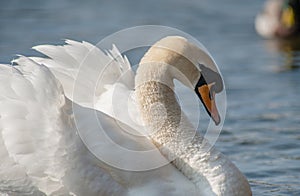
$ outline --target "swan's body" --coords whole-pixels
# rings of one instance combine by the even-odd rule
[[[298,36],[300,35],[300,0],[268,0],[265,4],[264,8],[262,12],[258,14],[255,20],[255,26],[257,33],[266,38],[288,38]]]
[[[135,98],[138,105],[132,104],[133,113],[141,117],[134,120],[137,124],[142,120],[150,132],[151,141],[146,138],[131,135],[140,125],[131,125],[132,119],[121,112],[114,111],[113,91],[123,92],[120,95],[129,96],[133,91],[133,73],[126,58],[123,59],[115,47],[110,54],[105,54],[90,44],[70,41],[64,46],[41,46],[34,48],[51,58],[21,57],[14,61],[19,66],[0,65],[1,85],[0,106],[0,154],[2,161],[0,165],[0,192],[24,195],[176,195],[252,195],[247,180],[232,163],[198,134],[191,138],[195,133],[195,129],[181,111],[172,90],[174,77],[190,87],[196,85],[201,75],[196,66],[199,61],[214,69],[213,62],[206,53],[179,37],[167,37],[151,48],[141,61],[135,80]],[[105,132],[117,143],[134,151],[142,151],[146,149],[155,149],[153,142],[159,149],[149,156],[139,158],[141,163],[150,165],[158,160],[172,160],[174,165],[170,164],[155,169],[137,172],[120,170],[94,157],[104,152],[111,156],[112,160],[121,158],[124,168],[135,166],[133,160],[137,157],[125,157],[110,143],[106,141]],[[93,154],[89,151],[77,133],[78,129],[83,130],[87,137],[85,141],[95,146]],[[92,120],[93,108],[97,109],[96,114],[102,125],[99,138],[92,138],[99,133],[98,124]],[[98,85],[97,75],[110,61],[111,63],[102,79],[103,84]],[[165,116],[160,116],[162,107],[154,107],[153,103],[161,103],[165,110]],[[121,122],[131,131],[127,134],[117,121]],[[118,83],[113,84],[122,74],[123,78]],[[175,51],[158,48],[156,46],[171,48]],[[176,70],[182,72],[183,76],[176,74]],[[169,68],[166,64],[172,65],[175,69]],[[212,117],[218,119],[211,110]]]

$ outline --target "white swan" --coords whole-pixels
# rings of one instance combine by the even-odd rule
[[[222,88],[222,83],[211,59],[205,52],[181,37],[172,36],[164,38],[151,47],[141,61],[135,77],[135,97],[138,108],[133,104],[131,111],[142,118],[134,121],[142,120],[150,132],[151,143],[147,138],[131,135],[139,126],[131,126],[132,119],[121,112],[114,112],[113,93],[118,92],[125,97],[130,95],[133,88],[133,74],[127,59],[122,57],[115,47],[107,54],[87,42],[78,42],[67,40],[64,46],[43,45],[34,48],[51,58],[27,57],[22,56],[15,60],[16,66],[0,65],[0,131],[0,154],[2,161],[0,165],[0,193],[27,195],[174,195],[251,195],[251,190],[247,180],[233,164],[197,133],[181,111],[172,90],[174,77],[189,87],[195,89],[215,123],[219,123],[220,119],[213,98]],[[121,159],[124,168],[155,163],[165,157],[173,163],[147,171],[125,171],[106,164],[105,160],[98,160],[94,156],[105,152],[112,161]],[[107,142],[106,133],[118,144],[137,151],[148,149],[155,149],[152,142],[159,148],[149,156],[139,156],[134,154],[128,157],[119,152],[112,143]],[[86,147],[77,133],[77,129],[84,130],[87,142],[95,146],[92,154]],[[102,83],[98,86],[97,75],[107,63],[109,65],[102,79]],[[101,132],[96,122],[91,120],[95,111],[102,124]],[[118,120],[127,125],[126,132],[119,125]],[[122,75],[121,81],[114,82]],[[100,132],[100,137],[93,138]],[[135,164],[135,160],[143,164]]]
[[[267,0],[262,11],[256,16],[255,21],[255,28],[258,34],[265,38],[290,38],[294,37],[299,36],[300,32],[300,2],[297,0]]]

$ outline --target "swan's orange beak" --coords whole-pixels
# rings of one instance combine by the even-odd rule
[[[217,126],[221,121],[220,116],[217,108],[215,100],[215,96],[216,92],[212,89],[215,89],[213,88],[215,84],[213,83],[208,84],[205,82],[198,82],[198,83],[195,88],[196,93],[204,105],[207,112],[213,120]]]
[[[210,90],[212,89],[211,88],[212,84],[208,84],[210,85],[203,85],[199,87],[198,86],[198,91],[200,95],[200,98],[202,102],[206,109],[206,110],[211,117],[217,126],[220,122],[220,118],[218,110],[216,105],[215,98],[215,92]]]

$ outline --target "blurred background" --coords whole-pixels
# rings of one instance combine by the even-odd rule
[[[30,0],[0,0],[0,63],[9,63],[18,54],[31,55],[36,53],[29,48],[41,44],[61,44],[65,38],[77,40],[84,40],[95,44],[108,35],[124,28],[140,25],[163,25],[173,27],[188,33],[203,43],[214,57],[223,75],[226,86],[228,106],[226,118],[223,130],[216,144],[217,148],[229,157],[239,167],[249,180],[255,195],[300,195],[300,68],[300,54],[298,50],[300,46],[296,42],[289,43],[280,41],[263,39],[256,32],[254,26],[255,16],[262,8],[265,1],[259,0],[246,1],[234,0],[194,0],[186,1],[182,0],[146,1],[133,0],[123,1],[104,1],[54,0],[50,1]],[[198,108],[190,106],[190,112]]]

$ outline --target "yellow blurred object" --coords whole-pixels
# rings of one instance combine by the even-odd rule
[[[294,12],[292,7],[289,6],[283,10],[281,18],[281,22],[287,27],[290,28],[295,25],[295,17]]]

